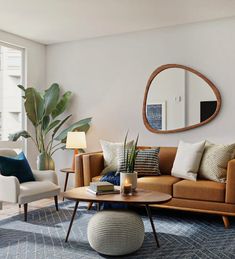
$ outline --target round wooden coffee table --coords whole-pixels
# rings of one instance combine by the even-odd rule
[[[152,217],[151,212],[149,205],[154,204],[165,202],[171,199],[172,197],[171,195],[163,193],[156,191],[152,191],[140,189],[137,189],[135,193],[131,196],[124,196],[120,194],[96,195],[92,194],[87,191],[87,187],[80,187],[69,190],[62,195],[69,200],[73,200],[76,202],[70,223],[65,241],[67,243],[72,226],[75,215],[80,201],[93,202],[100,203],[104,202],[117,203],[124,203],[129,204],[144,205],[146,209],[151,225],[156,242],[159,248],[159,244],[155,228]]]

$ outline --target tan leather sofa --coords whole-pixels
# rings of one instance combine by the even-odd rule
[[[166,203],[154,205],[156,207],[207,213],[220,215],[222,216],[225,227],[229,226],[228,216],[235,216],[235,159],[229,161],[227,171],[227,183],[220,183],[208,180],[204,180],[200,179],[196,181],[184,180],[171,176],[171,170],[176,154],[177,148],[173,147],[160,147],[159,160],[161,176],[149,176],[138,178],[138,187],[141,188],[151,190],[155,190],[172,195],[172,199]],[[76,158],[76,166],[75,183],[76,187],[87,185],[92,181],[97,181],[101,178],[100,174],[104,167],[104,161],[102,152],[95,152],[93,153],[89,153],[78,155]]]

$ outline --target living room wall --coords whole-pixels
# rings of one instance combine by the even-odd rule
[[[26,49],[26,82],[27,86],[34,86],[42,90],[45,86],[45,71],[46,67],[45,62],[46,58],[45,53],[46,55],[46,47],[43,45],[30,40],[2,31],[0,31],[0,42],[6,43],[20,47]],[[31,141],[27,141],[27,156],[33,168],[37,167],[36,166],[36,159],[37,153],[34,145]],[[32,132],[31,124],[27,122],[28,131]],[[17,92],[17,87],[16,90]]]
[[[187,141],[198,141],[204,139],[220,143],[227,143],[234,142],[234,132],[235,120],[233,114],[235,107],[234,97],[235,93],[235,33],[235,18],[185,25],[113,36],[60,44],[51,45],[47,47],[47,83],[58,82],[66,90],[73,90],[74,96],[70,110],[73,115],[73,120],[93,116],[92,126],[87,135],[88,151],[100,150],[99,140],[104,139],[112,141],[122,141],[128,128],[132,137],[136,136],[139,132],[140,136],[139,144],[143,145],[166,146],[176,146],[180,139]],[[213,81],[220,91],[222,96],[222,109],[218,116],[210,123],[202,127],[180,133],[160,135],[151,133],[145,128],[142,118],[142,105],[144,92],[147,80],[153,70],[159,66],[168,63],[179,63],[197,69]],[[68,151],[59,151],[55,157],[57,168],[71,165],[72,153]]]

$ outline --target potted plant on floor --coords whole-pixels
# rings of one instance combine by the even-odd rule
[[[124,186],[131,186],[131,190],[135,190],[137,186],[137,180],[138,174],[135,170],[136,157],[137,157],[138,152],[137,148],[138,140],[139,136],[138,135],[133,145],[130,150],[127,147],[127,142],[128,132],[125,137],[124,143],[123,154],[124,162],[123,164],[125,169],[120,172],[120,183],[121,189],[124,189]]]
[[[61,131],[60,130],[63,125],[69,120],[72,115],[68,115],[64,118],[60,117],[67,109],[71,99],[72,93],[71,91],[67,91],[61,97],[59,84],[54,83],[49,88],[42,92],[37,91],[34,87],[25,88],[23,85],[17,85],[23,92],[24,105],[27,116],[34,128],[34,134],[31,134],[27,131],[23,130],[9,135],[9,140],[16,141],[21,137],[26,139],[31,138],[35,145],[39,153],[37,160],[37,168],[40,170],[55,170],[55,165],[52,156],[57,150],[64,149],[68,132],[73,131],[80,131],[87,132],[90,127],[91,118],[80,120],[72,124],[68,127]]]

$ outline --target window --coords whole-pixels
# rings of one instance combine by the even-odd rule
[[[22,71],[23,51],[17,48],[12,47],[7,45],[2,45],[0,42],[0,140],[4,141],[8,140],[8,135],[15,132],[23,129],[24,127],[22,111],[22,94],[21,90],[17,86],[18,84],[22,84]]]

